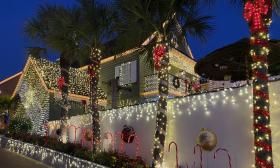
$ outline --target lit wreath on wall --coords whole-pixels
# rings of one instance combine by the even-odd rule
[[[174,76],[172,81],[173,83],[173,85],[177,90],[180,86],[180,79],[178,77]]]
[[[133,143],[135,137],[135,133],[134,128],[130,126],[124,125],[123,128],[121,136],[121,139],[126,143]]]

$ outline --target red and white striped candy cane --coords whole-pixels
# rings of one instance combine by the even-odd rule
[[[120,140],[120,145],[119,149],[120,153],[124,153],[125,152],[124,149],[124,144],[125,146],[124,142],[121,137],[122,137],[122,133],[120,132],[116,132],[116,136],[115,137],[118,137],[119,134]],[[116,140],[117,138],[114,139]]]
[[[231,159],[231,157],[228,150],[224,148],[219,148],[215,151],[214,155],[214,159],[216,159],[216,156],[219,151],[223,151],[227,153],[228,159],[229,168],[232,168]]]
[[[112,147],[113,149],[111,150],[115,151],[115,145],[113,133],[109,131],[105,132],[106,135],[110,135]]]
[[[198,144],[194,147],[194,156],[196,153],[196,148],[199,147],[200,153],[200,168],[203,168],[202,162],[203,164],[202,150],[201,146]],[[194,163],[195,165],[195,162]]]
[[[173,141],[169,143],[168,153],[169,152],[170,152],[171,145],[174,144],[175,145],[176,153],[176,168],[180,167],[178,165],[178,148],[177,144]]]

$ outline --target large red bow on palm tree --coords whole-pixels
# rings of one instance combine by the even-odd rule
[[[65,81],[64,77],[59,77],[57,81],[57,85],[60,91],[61,89],[62,91],[63,86],[65,85]]]
[[[153,56],[154,64],[156,70],[159,70],[161,66],[161,61],[166,51],[166,49],[165,45],[161,44],[159,45],[157,45],[154,50],[153,52]]]
[[[262,17],[268,14],[269,11],[271,7],[270,2],[266,0],[256,0],[253,2],[251,1],[247,1],[244,7],[244,17],[246,21],[250,23],[251,31],[254,32],[260,31],[264,29],[264,25]]]

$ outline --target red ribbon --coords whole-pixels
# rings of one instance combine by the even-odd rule
[[[269,112],[267,110],[257,109],[255,107],[254,112],[255,114],[259,115],[263,115],[267,117],[269,116]]]
[[[63,86],[65,86],[65,81],[64,77],[59,77],[57,81],[57,83],[59,90],[62,90]]]
[[[258,55],[252,57],[254,62],[259,62],[266,63],[267,61],[267,57],[263,56],[256,56]]]
[[[269,80],[268,79],[268,76],[267,75],[256,70],[253,71],[253,76],[255,76],[265,81]]]
[[[257,45],[264,46],[268,46],[268,41],[267,40],[257,39],[251,39],[250,42],[251,45]]]
[[[268,99],[269,98],[269,94],[260,90],[254,90],[254,94],[257,96],[259,96],[264,99]]]
[[[254,124],[254,128],[259,130],[260,131],[264,133],[271,133],[271,129],[264,126],[265,125],[259,124]]]
[[[267,163],[267,161],[262,159],[258,157],[256,157],[256,163],[260,166],[264,168],[273,168],[273,164],[269,163]]]
[[[251,1],[247,1],[244,7],[244,17],[246,21],[250,23],[251,31],[254,32],[263,31],[265,28],[262,18],[263,16],[268,14],[269,10],[271,5],[265,0],[254,0],[253,2]]]
[[[272,146],[263,142],[255,142],[255,146],[260,147],[262,147],[264,150],[270,152],[268,151],[272,151]]]

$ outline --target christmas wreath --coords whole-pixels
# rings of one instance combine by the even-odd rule
[[[178,77],[174,76],[172,81],[173,83],[173,85],[177,90],[180,86],[180,79]]]
[[[135,133],[134,128],[130,126],[124,125],[123,128],[121,138],[125,143],[133,143],[135,137]]]

